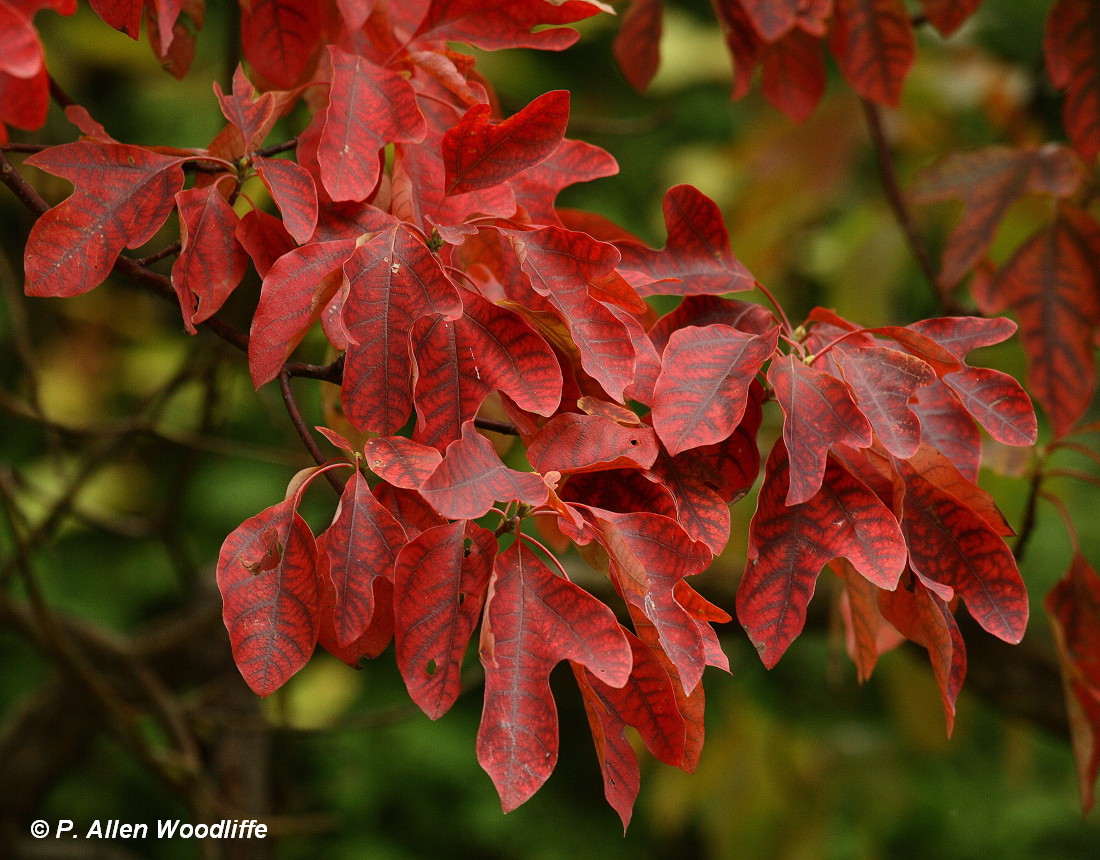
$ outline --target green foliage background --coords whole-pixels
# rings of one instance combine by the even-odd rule
[[[708,740],[698,772],[690,777],[643,758],[642,794],[627,835],[605,802],[582,708],[565,672],[555,673],[562,728],[562,759],[545,789],[506,818],[473,753],[480,703],[474,665],[469,689],[452,712],[433,724],[409,704],[389,653],[357,673],[322,654],[262,708],[273,725],[271,763],[282,858],[673,858],[824,857],[1051,858],[1088,856],[1100,842],[1098,818],[1079,815],[1071,758],[1064,742],[1001,716],[963,690],[954,738],[945,739],[941,706],[923,656],[907,649],[885,656],[870,681],[859,687],[826,603],[830,584],[822,577],[816,624],[768,674],[735,623],[722,634],[733,675],[707,671]],[[47,547],[32,554],[33,569],[51,606],[121,632],[136,632],[211,585],[219,543],[237,523],[280,498],[293,472],[308,465],[272,386],[253,394],[241,358],[204,333],[188,338],[173,308],[119,280],[72,300],[22,298],[19,251],[32,219],[5,193],[0,199],[0,468],[8,517],[0,531],[0,560],[16,557],[10,512],[17,508],[33,527],[86,461],[96,467]],[[566,191],[562,203],[604,214],[659,246],[663,241],[659,202],[666,186],[691,182],[723,206],[736,255],[779,296],[793,319],[818,303],[865,323],[907,322],[937,313],[931,295],[913,264],[883,198],[858,102],[833,71],[826,101],[803,126],[794,126],[765,105],[757,91],[738,104],[728,102],[728,59],[706,2],[669,3],[662,70],[649,95],[637,96],[621,80],[610,61],[611,21],[595,20],[580,43],[560,57],[525,51],[479,57],[509,111],[549,88],[573,92],[570,135],[603,145],[620,161],[620,175]],[[918,60],[890,129],[903,180],[940,153],[998,142],[1018,143],[1058,138],[1058,101],[1041,76],[1040,32],[1049,1],[989,0],[976,20],[948,43],[921,27]],[[232,63],[220,51],[233,35],[222,4],[211,4],[193,70],[179,83],[159,71],[147,46],[109,31],[85,7],[72,19],[39,16],[53,74],[113,135],[128,142],[203,147],[222,125],[208,80],[227,81]],[[106,734],[49,797],[40,818],[148,820],[187,815],[183,806]],[[10,718],[51,669],[49,659],[11,627],[0,627],[0,713]],[[1033,595],[1032,635],[1049,636],[1037,604],[1069,561],[1061,526],[1044,515],[1023,571]],[[730,610],[752,504],[736,505],[730,548],[706,577],[706,593]],[[1010,475],[982,475],[1016,524],[1025,490],[1008,451],[990,449],[988,459]],[[1013,208],[994,249],[1002,260],[1045,213],[1027,201]],[[178,841],[128,846],[138,857],[197,857],[197,845]],[[952,209],[921,212],[931,243],[942,243]],[[1012,346],[986,352],[986,361],[1021,376],[1020,353]],[[111,432],[137,415],[150,415],[147,431],[116,446]],[[312,524],[320,528],[335,502],[322,486],[310,498]],[[24,173],[54,202],[67,192],[64,183],[28,169]],[[318,388],[299,382],[310,423],[324,423]],[[36,140],[66,141],[74,133],[58,113]],[[1087,554],[1100,559],[1096,520],[1080,516]],[[154,414],[143,402],[183,370],[184,374]],[[227,313],[245,320],[257,291],[251,283]],[[1071,511],[1096,509],[1090,494],[1065,487]],[[16,408],[37,398],[52,428]],[[0,775],[0,808],[21,789]],[[193,691],[187,705],[201,708],[203,691]],[[172,240],[170,227],[150,247]]]

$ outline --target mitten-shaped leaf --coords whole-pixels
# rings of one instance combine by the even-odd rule
[[[584,666],[608,686],[621,687],[628,682],[632,666],[632,651],[612,610],[573,583],[552,573],[520,538],[497,558],[486,602],[479,655],[485,671],[485,701],[477,739],[477,759],[496,785],[505,813],[526,801],[546,780],[556,764],[558,746],[557,713],[549,685],[549,672],[559,661],[567,659]]]
[[[783,437],[791,462],[789,491],[786,500],[787,505],[801,504],[812,498],[820,486],[828,450],[834,444],[847,444],[857,448],[869,446],[872,440],[871,426],[852,398],[848,388],[841,380],[798,361],[793,355],[773,360],[767,375],[784,414]]]
[[[275,691],[307,662],[315,647],[318,635],[320,602],[317,577],[317,551],[314,538],[307,525],[295,511],[296,498],[292,497],[245,521],[226,538],[218,555],[217,580],[223,601],[223,620],[228,631],[234,659],[245,681],[258,695],[265,696]]]
[[[67,297],[86,292],[103,282],[123,248],[136,248],[153,237],[175,205],[174,195],[182,188],[184,175],[181,166],[183,158],[155,153],[137,146],[79,141],[41,151],[24,162],[73,182],[74,194],[42,215],[30,230],[25,253],[26,291],[27,295]]]
[[[335,591],[333,614],[335,631],[339,644],[346,645],[361,637],[370,625],[375,605],[374,592],[376,581],[381,578],[392,580],[396,556],[407,541],[404,530],[394,518],[375,498],[361,473],[357,469],[345,486],[336,518],[318,540],[319,549],[327,554],[329,575]]]
[[[621,269],[638,271],[654,282],[637,287],[640,295],[666,294],[681,295],[716,294],[752,289],[755,279],[731,253],[727,231],[717,205],[691,185],[680,185],[669,189],[664,196],[663,211],[667,234],[666,246],[658,251],[633,242],[617,242],[622,258]]]
[[[394,583],[395,642],[397,664],[413,701],[432,719],[436,719],[450,709],[460,692],[462,659],[471,635],[479,619],[497,547],[496,539],[492,533],[473,524],[459,521],[425,530],[402,549],[397,559]]]
[[[518,501],[534,506],[546,503],[548,486],[535,473],[514,471],[504,465],[488,440],[474,429],[473,421],[463,425],[461,438],[448,445],[442,461],[419,488],[420,494],[441,514],[450,519],[474,519],[483,515],[490,509],[495,501]]]
[[[499,122],[490,121],[491,107],[487,104],[474,105],[442,137],[442,152],[446,172],[445,185],[447,195],[455,195],[495,186],[548,158],[562,142],[568,120],[569,106],[569,91],[560,90],[547,93],[537,98],[513,116]]]
[[[783,501],[792,467],[782,440],[776,442],[767,464],[756,511],[750,523],[747,555],[748,563],[737,592],[737,616],[758,651],[765,666],[771,669],[804,627],[807,607],[822,567],[833,558],[846,557],[861,575],[882,589],[894,589],[905,566],[905,544],[897,520],[876,494],[830,456],[821,486],[805,503],[790,505]]]
[[[772,356],[777,344],[778,326],[766,335],[750,335],[728,326],[715,324],[701,327],[691,326],[673,332],[664,351],[662,371],[655,384],[652,414],[653,426],[669,453],[674,456],[685,450],[719,442],[728,437],[741,421],[746,405],[750,386],[765,361]]]

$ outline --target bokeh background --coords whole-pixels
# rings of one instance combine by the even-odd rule
[[[960,697],[955,734],[947,740],[939,698],[922,652],[905,649],[887,655],[862,686],[845,652],[828,576],[822,576],[808,630],[770,673],[734,622],[721,631],[732,674],[707,669],[707,742],[698,771],[689,776],[642,757],[642,791],[628,832],[605,802],[583,708],[563,667],[554,672],[562,735],[561,761],[545,788],[507,817],[473,753],[481,702],[476,659],[470,658],[468,689],[451,712],[433,724],[409,703],[389,652],[356,672],[321,653],[283,689],[262,703],[242,686],[229,661],[212,577],[220,542],[239,522],[280,499],[292,474],[309,464],[272,385],[253,393],[241,357],[206,332],[187,337],[176,309],[120,279],[74,299],[27,299],[21,292],[21,250],[31,218],[5,190],[0,199],[0,674],[0,855],[189,858],[230,850],[283,858],[777,858],[1066,858],[1092,856],[1100,844],[1100,818],[1081,815],[1056,676],[1025,690],[1003,683],[1006,665],[1052,668],[1049,629],[1038,602],[1067,566],[1071,552],[1056,513],[1045,508],[1021,568],[1033,597],[1033,621],[1021,650],[987,651],[975,635],[973,678]],[[729,102],[729,61],[707,0],[668,1],[660,72],[646,96],[630,91],[610,60],[614,23],[607,15],[584,24],[582,41],[560,56],[520,51],[478,56],[508,113],[550,88],[572,90],[570,134],[608,148],[621,165],[617,176],[567,190],[560,203],[604,214],[658,247],[664,240],[659,202],[667,186],[691,182],[718,202],[726,216],[734,252],[797,319],[819,304],[865,324],[905,323],[939,313],[885,202],[860,104],[832,68],[825,101],[805,123],[796,126],[766,105],[756,90],[738,104]],[[1019,145],[1061,138],[1058,99],[1042,73],[1041,33],[1050,0],[988,0],[976,18],[947,42],[924,26],[900,110],[885,116],[903,184],[941,153],[999,143]],[[194,66],[182,82],[162,73],[147,46],[112,32],[84,7],[73,17],[38,16],[51,72],[66,91],[121,141],[203,147],[223,125],[209,81],[227,84],[235,60],[221,50],[234,36],[226,4],[209,4]],[[150,822],[192,813],[175,784],[203,786],[234,798],[240,817],[264,816],[275,835],[261,846],[205,846],[190,842],[102,843],[76,855],[27,838],[34,818]],[[982,479],[1016,525],[1025,500],[1027,455],[990,446]],[[730,611],[743,558],[751,498],[735,506],[730,547],[703,578],[703,593]],[[1095,488],[1055,483],[1082,533],[1086,555],[1100,560]],[[1024,199],[1010,211],[992,251],[1002,261],[1048,213],[1046,201]],[[921,229],[936,254],[958,209],[947,205],[918,210]],[[299,380],[295,386],[311,425],[328,421],[326,385]],[[1021,376],[1022,356],[1013,344],[981,352],[981,361]],[[322,529],[336,500],[321,485],[306,499],[307,520]],[[55,111],[44,130],[19,140],[64,143],[74,130]],[[108,692],[107,716],[70,675],[99,675]],[[53,203],[68,193],[65,183],[27,167],[23,172]],[[229,320],[246,321],[258,290],[247,283],[225,311]],[[127,667],[146,660],[162,680],[135,691]],[[198,739],[189,759],[174,756],[180,720]],[[326,360],[316,338],[302,346],[308,361]],[[271,138],[291,137],[303,118],[295,114]],[[176,237],[171,222],[149,246],[153,251]],[[1066,463],[1096,473],[1095,465],[1068,452]],[[776,416],[767,412],[762,441],[777,433]]]

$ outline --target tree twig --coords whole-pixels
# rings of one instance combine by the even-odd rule
[[[290,376],[285,367],[278,376],[280,390],[287,412],[295,429],[309,453],[318,465],[323,465],[327,460],[312,436],[307,425],[302,416],[290,386]],[[325,478],[339,495],[344,488],[339,479],[330,471],[326,471]]]

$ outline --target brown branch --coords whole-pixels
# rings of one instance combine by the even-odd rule
[[[860,99],[875,150],[883,189],[890,207],[912,253],[926,279],[932,287],[944,312],[950,314],[960,314],[964,312],[952,298],[948,289],[942,284],[909,210],[897,177],[879,106],[866,99]]]
[[[290,376],[285,367],[278,376],[280,390],[287,412],[295,429],[312,458],[319,466],[328,461],[312,436],[307,425],[302,416],[290,386]],[[337,476],[329,471],[324,474],[329,483],[337,493],[341,494],[344,488]]]
[[[519,436],[519,431],[514,425],[508,422],[494,419],[486,418],[478,416],[474,418],[474,425],[481,429],[506,435]]]

